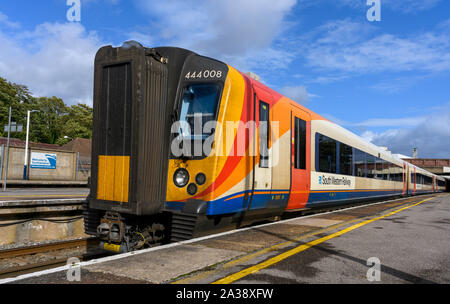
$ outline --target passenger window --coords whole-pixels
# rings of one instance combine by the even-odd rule
[[[353,165],[354,167],[353,171],[355,176],[361,177],[365,177],[366,170],[365,157],[365,153],[360,150],[356,149],[354,151],[354,158]]]
[[[389,172],[390,180],[391,181],[396,181],[396,174],[395,176],[396,170],[396,165],[394,164],[390,164]]]
[[[395,176],[396,166],[395,164],[389,163],[389,179],[390,181],[394,181],[396,180]]]
[[[306,121],[305,121],[296,117],[295,116],[294,135],[294,168],[299,169],[306,169]]]
[[[260,168],[268,168],[268,157],[269,151],[268,153],[269,141],[269,104],[264,102],[260,101],[259,106],[259,139],[260,161]]]
[[[383,160],[380,158],[376,158],[376,174],[375,178],[379,179],[383,179]]]
[[[383,164],[383,180],[389,180],[389,162],[388,162],[384,160],[382,160]]]
[[[352,175],[352,165],[353,151],[352,147],[349,146],[343,143],[340,143],[339,148],[339,155],[340,153],[339,160],[340,174],[347,175]]]
[[[375,166],[375,156],[368,154],[366,154],[367,172],[366,176],[369,178],[374,178],[375,176],[376,169]]]
[[[329,173],[336,173],[336,153],[337,148],[336,141],[321,134],[318,134],[317,138],[318,144],[317,143],[318,148],[319,166],[319,171]]]

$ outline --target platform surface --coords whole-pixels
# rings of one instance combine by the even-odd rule
[[[171,244],[142,251],[89,262],[81,265],[81,283],[221,283],[225,284],[242,283],[274,284],[325,283],[450,283],[450,194],[435,194],[379,203],[268,224],[181,244]],[[66,270],[19,280],[15,283],[66,283]],[[379,275],[375,275],[376,266],[372,263],[374,259],[380,262]]]
[[[3,189],[0,189],[0,204],[3,202],[18,201],[41,201],[49,199],[82,199],[86,198],[89,193],[89,188],[80,187],[82,188],[75,187],[65,188],[67,187],[57,188],[40,188],[8,188],[7,191],[1,191]]]

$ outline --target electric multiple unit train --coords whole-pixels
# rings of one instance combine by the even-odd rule
[[[85,205],[85,232],[100,237],[104,248],[118,252],[128,251],[165,240],[176,241],[243,226],[256,221],[275,219],[284,213],[319,208],[326,206],[444,191],[446,186],[444,179],[395,157],[389,152],[368,142],[226,64],[184,49],[169,47],[146,48],[135,42],[128,42],[120,47],[105,46],[98,51],[95,61],[93,137],[90,193]]]

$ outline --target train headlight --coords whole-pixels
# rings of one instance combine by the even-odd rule
[[[200,173],[198,174],[197,174],[195,179],[197,184],[199,185],[203,185],[205,183],[206,179],[206,178],[205,174],[201,173]]]
[[[183,168],[180,168],[176,170],[173,177],[173,181],[176,186],[181,188],[182,187],[186,186],[189,181],[189,174],[187,170]]]
[[[187,191],[189,195],[193,195],[196,194],[197,190],[197,186],[193,183],[192,183],[187,187]]]

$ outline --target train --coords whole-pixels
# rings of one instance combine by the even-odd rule
[[[90,192],[84,205],[85,232],[99,238],[104,249],[116,252],[127,252],[161,243],[181,241],[209,234],[241,227],[257,222],[276,220],[289,213],[293,214],[347,204],[445,191],[445,179],[413,165],[395,156],[385,149],[374,145],[261,83],[254,74],[241,72],[226,63],[177,47],[145,47],[135,41],[129,41],[118,47],[106,46],[99,49],[95,57],[94,72],[93,125],[91,175],[89,183]]]

